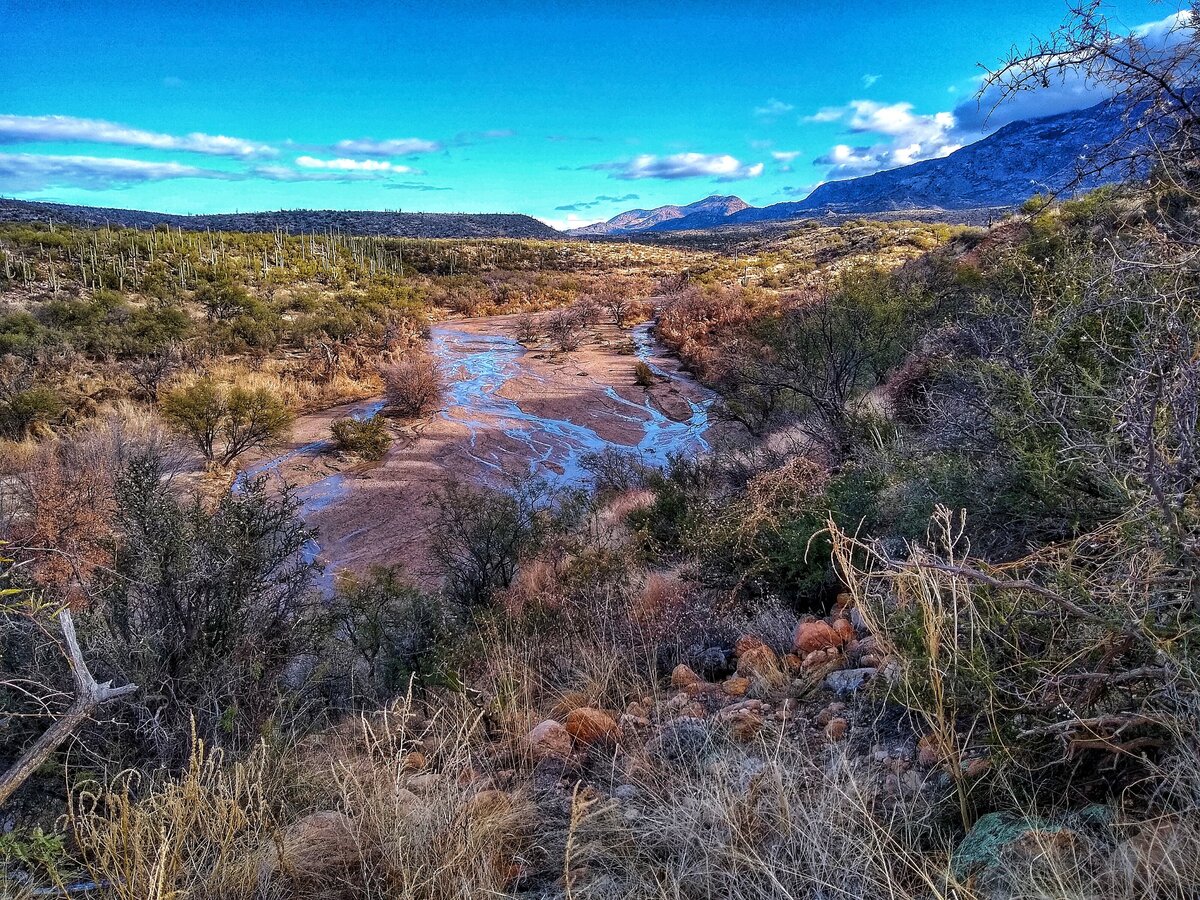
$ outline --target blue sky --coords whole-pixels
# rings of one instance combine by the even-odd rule
[[[981,124],[973,98],[981,63],[995,63],[1010,47],[1059,24],[1067,11],[1063,0],[990,0],[986,2],[687,2],[325,2],[0,2],[0,196],[188,213],[299,207],[524,212],[562,226],[601,220],[630,208],[689,202],[712,193],[735,193],[757,206],[802,197],[817,183],[947,153],[1007,119],[1095,102],[1085,87],[1067,85]],[[1171,15],[1175,5],[1125,0],[1108,6],[1110,18],[1130,28]]]

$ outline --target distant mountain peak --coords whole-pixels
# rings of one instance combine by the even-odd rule
[[[1039,118],[1011,122],[991,134],[944,157],[856,177],[823,183],[802,200],[785,202],[755,208],[736,197],[711,196],[686,206],[666,206],[651,210],[631,210],[602,223],[568,232],[579,237],[708,229],[728,225],[787,221],[829,214],[893,213],[908,210],[937,210],[950,211],[1015,208],[1035,193],[1060,191],[1072,185],[1078,159],[1112,142],[1122,131],[1121,111],[1108,100],[1092,107]],[[1118,179],[1124,173],[1114,172],[1072,186],[1087,190]]]
[[[684,206],[669,205],[650,209],[637,209],[626,211],[605,222],[570,230],[567,234],[578,236],[592,236],[615,235],[655,230],[664,223],[684,219],[704,220],[708,224],[691,227],[709,227],[732,215],[751,207],[745,201],[734,195],[712,195],[703,199]]]

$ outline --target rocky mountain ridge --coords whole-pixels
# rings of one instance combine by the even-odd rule
[[[949,211],[1012,209],[1034,194],[1089,190],[1129,174],[1118,170],[1077,179],[1077,161],[1112,143],[1124,125],[1118,107],[1107,101],[1088,108],[1040,118],[1009,123],[993,133],[946,156],[872,174],[821,184],[803,199],[754,208],[736,198],[711,197],[690,206],[630,211],[603,223],[567,232],[579,236],[613,235],[703,230],[719,226],[767,224],[818,216],[940,210]],[[738,200],[724,216],[712,200]]]

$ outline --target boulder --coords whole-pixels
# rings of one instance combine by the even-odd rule
[[[564,723],[566,731],[580,744],[587,745],[603,741],[616,741],[619,736],[619,728],[615,720],[607,713],[599,709],[588,707],[581,707],[571,711],[567,716]]]
[[[564,759],[570,755],[572,748],[572,739],[570,734],[563,725],[554,720],[545,720],[533,728],[528,735],[527,740],[534,757],[538,760],[552,758]]]
[[[823,620],[816,620],[799,623],[794,634],[794,648],[799,653],[806,654],[840,646],[841,639],[831,626]]]
[[[743,676],[735,675],[729,678],[723,683],[722,687],[725,693],[731,696],[738,697],[744,696],[749,690],[751,686],[751,680]]]
[[[851,694],[857,692],[875,675],[877,670],[873,668],[859,668],[832,672],[825,678],[825,685],[836,693],[841,694]]]
[[[702,682],[703,679],[693,670],[685,664],[681,663],[674,668],[671,675],[671,683],[673,687],[680,689]]]
[[[779,660],[774,651],[761,642],[760,645],[747,650],[738,657],[737,674],[746,677],[751,677],[755,676],[770,679],[777,679],[782,671]]]
[[[833,621],[832,628],[838,636],[840,645],[845,645],[856,639],[857,635],[854,627],[846,618],[839,618]]]
[[[296,894],[324,895],[325,891],[344,886],[359,873],[361,853],[351,820],[343,812],[319,811],[305,816],[286,828],[266,851],[259,864],[260,882],[285,881]]]
[[[734,652],[739,658],[749,652],[765,648],[769,649],[763,640],[755,635],[745,634],[738,638],[734,647]]]
[[[849,723],[845,718],[837,717],[831,719],[825,727],[825,733],[827,738],[832,742],[837,742],[843,740],[847,735],[849,728]]]
[[[658,765],[678,767],[698,772],[714,751],[712,736],[706,723],[693,719],[680,719],[662,726],[656,735],[647,742],[644,749],[647,758]]]

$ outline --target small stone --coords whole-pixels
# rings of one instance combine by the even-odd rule
[[[761,713],[756,710],[747,709],[740,711],[738,715],[731,717],[729,724],[731,736],[737,741],[744,742],[751,740],[760,731],[764,724],[764,718]]]
[[[685,706],[680,711],[679,715],[682,717],[702,719],[706,717],[707,711],[703,704],[693,701]]]
[[[801,664],[801,669],[806,670],[826,665],[833,658],[830,651],[825,649],[819,649],[808,653],[804,658]]]
[[[426,767],[427,763],[425,754],[419,751],[412,751],[405,754],[401,766],[402,771],[410,772],[422,770]]]
[[[411,789],[420,793],[425,793],[437,787],[443,781],[442,776],[438,773],[430,772],[417,775],[409,779],[407,783]]]
[[[851,623],[846,618],[838,618],[833,623],[833,629],[840,639],[839,643],[844,645],[856,639],[856,631]]]
[[[876,668],[858,668],[829,673],[825,680],[826,686],[838,694],[852,694],[861,689],[876,673]]]
[[[849,724],[845,718],[832,718],[825,727],[825,733],[828,739],[833,742],[837,742],[844,739],[849,729]]]
[[[759,637],[748,634],[744,634],[735,641],[734,652],[739,658],[749,652],[761,649],[769,649],[765,643]]]
[[[639,791],[634,785],[628,784],[621,784],[616,787],[613,792],[613,796],[617,799],[626,801],[634,799],[638,796]]]
[[[702,681],[701,677],[687,665],[681,663],[674,668],[671,675],[671,683],[673,687],[682,689]]]
[[[965,776],[972,778],[978,777],[986,772],[991,766],[991,760],[985,757],[977,757],[969,761],[965,767]]]
[[[803,659],[794,653],[788,653],[783,658],[783,662],[786,669],[790,674],[795,674],[801,670]]]
[[[918,761],[922,766],[929,767],[939,764],[940,759],[940,754],[937,748],[937,741],[933,734],[928,734],[921,737],[918,741]]]
[[[731,696],[743,696],[747,693],[751,686],[751,679],[741,676],[736,675],[729,678],[723,683],[722,687],[725,692]]]
[[[713,744],[708,725],[697,719],[679,719],[662,726],[657,734],[646,743],[645,752],[648,759],[660,765],[676,765],[693,770],[699,770],[713,751]]]
[[[749,649],[739,656],[736,674],[748,677],[755,676],[768,678],[777,677],[780,673],[780,664],[777,656],[770,648],[760,642],[759,646]]]
[[[634,718],[648,718],[648,708],[639,702],[635,701],[626,706],[626,714]]]
[[[513,800],[506,792],[496,789],[486,789],[475,794],[466,802],[465,811],[470,819],[478,821],[482,819],[503,817],[513,810]]]

